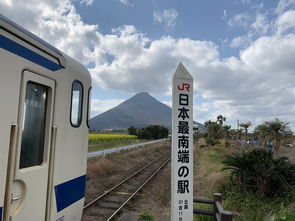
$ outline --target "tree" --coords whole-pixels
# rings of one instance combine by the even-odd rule
[[[218,115],[220,116],[217,116],[217,122],[220,123],[218,124],[222,126],[224,121],[226,121],[226,117],[221,116],[223,115]]]
[[[166,128],[162,126],[156,125],[150,125],[150,126],[143,128],[138,129],[133,126],[132,126],[127,129],[129,134],[132,135],[136,135],[141,139],[159,139],[168,137],[169,130]]]
[[[281,121],[277,118],[276,118],[272,121],[266,121],[262,124],[257,126],[254,131],[254,133],[260,137],[264,142],[271,141],[275,149],[276,154],[282,144],[292,137],[293,133],[289,126],[288,127],[289,123],[288,123]]]
[[[137,129],[133,126],[135,125],[131,126],[127,129],[129,135],[139,135],[137,133]]]
[[[238,124],[241,126],[239,127],[242,127],[246,134],[248,133],[248,129],[252,124],[250,121],[246,123],[242,123]]]
[[[207,121],[203,124],[206,126],[207,130],[207,136],[206,140],[208,144],[213,145],[214,145],[218,142],[216,141],[221,138],[222,133],[222,129],[221,125],[216,122],[210,120],[208,121]]]
[[[227,140],[230,136],[230,131],[231,125],[224,125],[223,128],[223,132],[226,139],[227,137]]]
[[[207,135],[206,140],[208,144],[213,145],[217,144],[219,139],[224,138],[229,138],[230,132],[230,125],[223,125],[224,121],[226,121],[226,117],[223,117],[222,115],[218,115],[220,116],[217,116],[216,122],[210,120],[205,122],[204,125],[206,126],[207,130]]]
[[[267,142],[270,138],[270,133],[268,132],[269,130],[268,126],[264,123],[265,124],[258,125],[255,127],[253,135],[259,139],[261,144],[266,145]]]

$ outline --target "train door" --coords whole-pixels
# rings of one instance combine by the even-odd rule
[[[17,141],[14,149],[14,154],[11,155],[10,162],[11,171],[9,173],[10,178],[6,188],[7,195],[4,215],[5,221],[22,221],[26,220],[35,221],[43,221],[46,217],[46,210],[47,194],[49,186],[48,182],[50,146],[54,99],[55,82],[47,78],[28,71],[24,71],[22,77],[18,121],[18,126]]]

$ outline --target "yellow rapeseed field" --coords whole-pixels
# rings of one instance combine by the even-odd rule
[[[137,136],[133,135],[123,134],[88,134],[89,145],[90,144],[98,143],[102,142],[114,140],[120,140],[133,139],[137,139]]]

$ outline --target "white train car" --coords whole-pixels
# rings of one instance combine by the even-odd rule
[[[91,77],[86,68],[50,45],[11,21],[0,14],[0,161],[0,221],[70,221],[81,220],[84,201],[86,176],[89,97],[91,86]]]

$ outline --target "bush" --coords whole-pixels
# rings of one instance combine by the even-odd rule
[[[143,212],[139,215],[140,220],[141,219],[147,221],[155,221],[155,219],[153,215],[146,211],[145,211]]]
[[[162,126],[156,125],[150,125],[150,126],[140,129],[138,129],[133,126],[132,126],[127,129],[129,134],[136,135],[141,139],[156,139],[167,138],[168,136],[169,130],[166,128]]]
[[[287,157],[274,158],[273,153],[269,151],[262,149],[255,149],[245,152],[239,153],[235,153],[229,156],[227,156],[223,162],[227,166],[222,169],[225,170],[231,170],[231,181],[235,184],[240,185],[243,190],[249,190],[247,191],[257,192],[263,195],[268,197],[281,196],[289,192],[294,187],[295,183],[295,165],[289,162]]]

